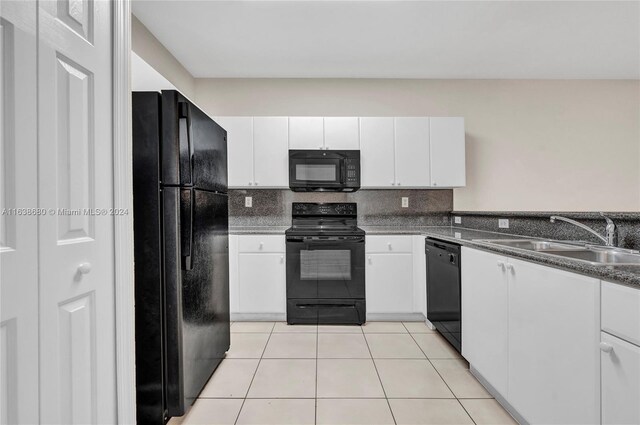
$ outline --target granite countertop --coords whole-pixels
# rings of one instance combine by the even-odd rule
[[[531,236],[500,233],[448,226],[360,226],[369,235],[401,234],[412,235],[422,235],[456,243],[467,246],[527,260],[541,264],[605,280],[640,288],[640,266],[611,266],[595,265],[575,260],[528,250],[490,244],[485,242],[478,241],[478,239],[509,239],[536,238]],[[290,226],[232,226],[228,229],[230,234],[240,235],[253,234],[282,234]]]

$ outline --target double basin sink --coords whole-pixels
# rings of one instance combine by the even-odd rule
[[[640,266],[640,252],[612,247],[591,245],[576,243],[568,243],[550,240],[526,239],[480,239],[475,241],[490,244],[542,253],[584,262],[594,265],[619,266],[629,266],[633,265]]]

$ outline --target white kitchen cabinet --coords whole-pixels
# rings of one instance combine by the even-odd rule
[[[603,332],[601,332],[601,390],[602,424],[606,425],[635,424],[640,424],[640,347]]]
[[[395,173],[394,118],[390,117],[362,117],[360,121],[361,177],[361,184],[363,188],[375,188],[395,186]]]
[[[229,280],[230,286],[230,309],[232,316],[248,319],[273,319],[284,320],[286,313],[286,275],[285,242],[284,235],[231,235],[229,244],[230,268]]]
[[[284,257],[284,253],[240,253],[238,255],[238,312],[245,313],[286,313],[286,271]]]
[[[303,149],[316,150],[324,148],[324,122],[323,117],[289,117],[289,149]]]
[[[509,273],[508,306],[508,402],[531,424],[593,424],[600,422],[600,352],[598,347],[600,340],[599,324],[600,310],[600,281],[592,278],[514,259],[508,258],[507,268]]]
[[[367,314],[414,314],[414,298],[413,249],[412,236],[386,235],[366,236],[366,292]]]
[[[253,117],[253,166],[254,172],[253,187],[267,187],[272,188],[289,186],[288,159],[288,147],[289,143],[288,134],[288,117]]]
[[[356,150],[360,149],[359,119],[356,117],[324,117],[324,149],[339,150]]]
[[[636,345],[640,345],[640,290],[622,285],[603,281],[601,285],[602,308],[601,329],[606,332]]]
[[[462,314],[462,354],[477,371],[502,395],[507,396],[508,374],[508,293],[507,258],[499,255],[473,249],[462,247],[461,256]]]
[[[431,187],[458,187],[465,186],[466,182],[465,173],[465,131],[464,118],[458,117],[430,117],[429,122],[430,169]]]
[[[427,187],[431,185],[430,166],[429,129],[429,118],[423,117],[396,117],[395,122],[395,187]]]
[[[245,187],[252,186],[254,181],[253,160],[254,155],[253,148],[253,117],[218,117],[214,120],[227,131],[228,179],[228,183],[229,187]]]

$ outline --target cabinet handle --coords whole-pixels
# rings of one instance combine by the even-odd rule
[[[258,183],[259,182],[254,182],[254,186],[255,184],[257,187]]]
[[[604,342],[600,342],[599,346],[601,351],[606,353],[610,353],[613,351],[613,347],[611,344]]]
[[[502,261],[497,261],[497,266],[502,269],[504,270],[505,266],[505,263]]]
[[[323,146],[321,146],[317,149],[322,150],[323,150]]]
[[[368,263],[371,264],[372,264],[372,259],[370,255],[368,258]]]
[[[280,263],[283,264],[284,262],[284,256],[280,256]]]
[[[252,182],[249,182],[248,185],[251,186],[252,184]]]
[[[395,182],[392,181],[391,184],[392,186],[395,185]]]
[[[395,184],[398,186],[402,185],[401,184],[399,181]]]
[[[388,249],[391,250],[392,250],[392,245],[389,241],[388,245]]]
[[[437,184],[434,180],[433,185],[433,186],[437,186]]]
[[[259,249],[262,250],[264,245],[263,241],[262,243],[261,241],[259,244]]]
[[[514,266],[512,264],[508,263],[506,265],[506,269],[512,272],[514,271]]]
[[[91,271],[92,267],[91,263],[86,262],[78,265],[77,270],[78,273],[81,274],[87,274]]]

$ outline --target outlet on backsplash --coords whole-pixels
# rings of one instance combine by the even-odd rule
[[[454,216],[454,224],[461,224],[462,220],[460,216]]]
[[[402,208],[408,208],[409,206],[409,198],[407,197],[402,197],[401,200],[401,204]]]
[[[507,219],[499,219],[498,222],[498,227],[501,228],[509,228],[509,220]]]
[[[247,196],[245,198],[245,207],[250,208],[252,208],[252,198],[253,197]]]

